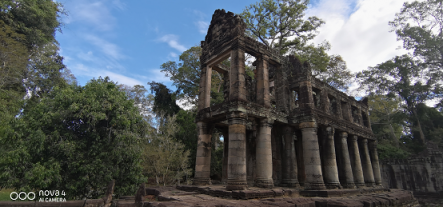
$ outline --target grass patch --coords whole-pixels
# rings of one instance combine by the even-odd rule
[[[0,201],[13,201],[10,198],[10,193],[14,191],[13,189],[4,189],[0,190]]]

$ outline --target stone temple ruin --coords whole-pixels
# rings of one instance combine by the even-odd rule
[[[367,98],[358,101],[312,76],[311,69],[308,63],[302,64],[295,56],[282,56],[275,51],[245,35],[246,25],[240,17],[224,10],[215,10],[205,41],[201,41],[202,53],[201,58],[201,78],[199,91],[198,112],[196,120],[198,128],[198,144],[195,171],[194,185],[210,185],[211,136],[213,127],[223,131],[224,143],[223,172],[222,181],[227,183],[226,190],[243,190],[250,186],[269,188],[276,186],[295,187],[303,186],[304,190],[314,190],[369,187],[381,186],[382,182],[380,171],[375,138],[370,127]],[[212,69],[224,76],[224,102],[217,105],[210,105],[211,80]],[[245,52],[255,57],[255,78],[250,78],[245,72]],[[230,68],[224,68],[219,64],[230,57]]]

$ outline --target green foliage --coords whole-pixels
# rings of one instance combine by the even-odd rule
[[[49,43],[55,43],[55,38],[54,38],[56,30],[60,28],[61,25],[58,19],[63,13],[63,9],[60,3],[49,0],[0,0],[0,19],[13,28],[16,32],[25,36],[26,38],[21,42],[30,50],[39,48]]]
[[[166,86],[161,83],[159,83],[153,81],[147,83],[149,84],[151,89],[151,93],[154,93],[154,102],[153,111],[157,116],[161,115],[168,116],[172,116],[176,114],[180,109],[180,107],[176,104],[176,100],[175,93],[172,93]]]
[[[371,67],[357,74],[357,78],[366,91],[378,94],[387,94],[391,96],[398,96],[406,103],[405,108],[409,115],[411,122],[416,122],[412,129],[420,132],[418,138],[424,143],[425,139],[416,109],[417,104],[423,103],[425,101],[440,96],[438,77],[433,71],[426,71],[424,65],[419,62],[408,55],[404,55],[402,56],[397,56],[390,60],[373,67]]]
[[[78,198],[96,198],[104,193],[104,190],[111,179],[116,179],[116,194],[134,194],[136,185],[142,181],[141,166],[141,151],[140,144],[144,141],[147,134],[147,125],[132,101],[121,91],[117,85],[106,77],[105,79],[92,80],[83,87],[72,85],[62,88],[57,87],[30,107],[26,108],[21,116],[11,121],[15,131],[0,139],[3,152],[0,158],[0,186],[24,190],[53,189],[65,190],[69,199]]]
[[[211,149],[211,165],[210,173],[211,179],[217,180],[221,180],[222,176],[223,160],[223,143],[220,142],[218,133],[216,133],[214,138],[214,142]]]
[[[240,14],[243,18],[247,26],[246,34],[258,40],[269,47],[279,51],[281,55],[289,53],[293,54],[299,58],[302,62],[308,61],[312,68],[314,76],[336,88],[346,90],[350,81],[353,76],[347,67],[346,63],[340,55],[328,55],[326,51],[330,50],[331,45],[326,41],[316,46],[308,42],[316,36],[318,28],[325,22],[315,16],[304,18],[304,13],[307,8],[308,1],[298,0],[263,0],[255,4],[249,6]]]
[[[380,141],[377,146],[379,157],[379,159],[383,160],[388,159],[403,159],[408,158],[409,155],[410,157],[410,153],[404,149],[404,147],[401,148],[394,146],[389,142],[384,141]]]
[[[149,177],[154,177],[158,186],[161,182],[163,185],[170,184],[179,184],[183,177],[189,178],[191,171],[189,167],[188,161],[190,153],[188,150],[185,150],[185,145],[178,141],[174,140],[174,137],[180,129],[176,120],[177,115],[170,117],[157,116],[157,120],[156,123],[158,123],[157,130],[151,131],[149,140],[144,145],[143,156],[143,164],[144,174]],[[166,120],[164,122],[160,120]]]
[[[368,97],[369,101],[370,115],[371,127],[374,134],[379,140],[386,140],[383,142],[388,142],[395,147],[399,147],[399,140],[403,133],[403,130],[405,126],[405,119],[407,118],[401,109],[401,99],[397,97],[378,95],[373,94]]]
[[[252,4],[244,9],[244,11],[240,14],[244,19],[247,26],[246,33],[266,45],[277,50],[280,54],[284,54],[291,50],[294,51],[298,51],[306,45],[308,41],[313,39],[316,35],[317,29],[325,22],[314,16],[312,17],[304,18],[304,13],[307,8],[308,1],[294,0],[263,0],[255,4]]]
[[[186,111],[181,109],[177,114],[176,118],[176,122],[179,128],[174,136],[175,140],[180,142],[184,144],[184,150],[189,151],[189,166],[191,166],[191,176],[194,172],[194,168],[196,159],[197,143],[198,141],[197,126],[195,122],[196,112],[195,110]]]
[[[443,66],[443,17],[442,19],[443,3],[441,0],[427,0],[425,1],[415,1],[411,3],[405,2],[400,12],[396,14],[396,18],[389,23],[397,35],[398,39],[403,41],[403,47],[408,50],[413,50],[414,56],[420,58],[429,70],[435,70],[440,71]]]
[[[192,103],[195,104],[196,98],[198,96],[200,80],[200,63],[199,58],[201,54],[201,46],[194,46],[182,53],[179,58],[180,58],[181,63],[177,63],[174,61],[169,61],[165,63],[160,66],[162,72],[173,81],[173,84],[177,89],[176,93],[178,98],[183,98]]]

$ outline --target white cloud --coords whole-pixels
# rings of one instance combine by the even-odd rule
[[[90,42],[92,44],[98,47],[103,53],[112,58],[116,60],[118,60],[124,58],[125,56],[121,54],[119,50],[120,50],[118,46],[105,40],[98,37],[94,35],[90,34],[86,35],[83,37]]]
[[[176,53],[172,52],[170,52],[169,56],[171,56],[173,58],[177,58],[178,56]]]
[[[349,0],[321,0],[315,7],[309,8],[306,16],[316,16],[324,20],[327,23],[320,28],[320,32],[314,41],[318,43],[328,39],[332,46],[330,54],[338,54],[342,56],[347,63],[349,69],[353,72],[361,71],[369,66],[374,66],[387,60],[397,55],[405,54],[406,50],[396,50],[397,47],[401,45],[401,42],[396,41],[396,37],[395,33],[389,32],[390,28],[388,22],[393,20],[396,12],[398,13],[403,4],[403,0],[361,0],[357,1],[356,8],[352,8],[353,2]]]
[[[86,24],[93,26],[93,28],[102,31],[109,31],[114,27],[116,19],[112,15],[108,7],[109,4],[107,2],[99,1],[92,2],[88,1],[75,1],[74,5],[69,13],[70,17],[68,19],[68,23],[75,21],[80,21]]]
[[[112,81],[131,86],[138,85],[144,85],[142,81],[120,74],[106,70],[99,69],[94,67],[92,68],[87,66],[80,63],[79,63],[69,67],[73,74],[77,75],[76,76],[92,78],[104,77],[109,76]]]
[[[162,83],[171,82],[170,78],[165,76],[165,74],[159,69],[150,69],[148,70],[149,76],[149,81],[162,82]]]
[[[209,23],[204,21],[199,21],[195,22],[195,24],[198,28],[199,32],[202,34],[206,34],[209,26]]]
[[[179,51],[180,52],[184,52],[186,49],[187,48],[179,43],[178,42],[178,36],[171,34],[167,34],[169,35],[165,35],[160,38],[159,37],[159,41],[168,43],[169,46]]]

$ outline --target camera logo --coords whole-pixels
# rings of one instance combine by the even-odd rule
[[[24,200],[28,199],[32,201],[33,200],[37,197],[36,196],[34,192],[28,192],[30,193],[22,192],[19,193],[15,192],[11,192],[10,196],[11,200],[16,201],[14,200],[21,199],[19,200]]]
[[[40,190],[39,193],[39,202],[66,202],[66,198],[64,198],[65,195],[66,197],[66,194],[62,189],[61,194],[59,190]],[[25,200],[34,201],[32,200],[36,199],[36,194],[33,192],[27,192],[29,193],[23,192],[18,193],[16,192],[11,192],[10,196],[11,200],[15,201],[18,200],[24,201]],[[64,196],[63,197],[59,197],[62,196]]]

